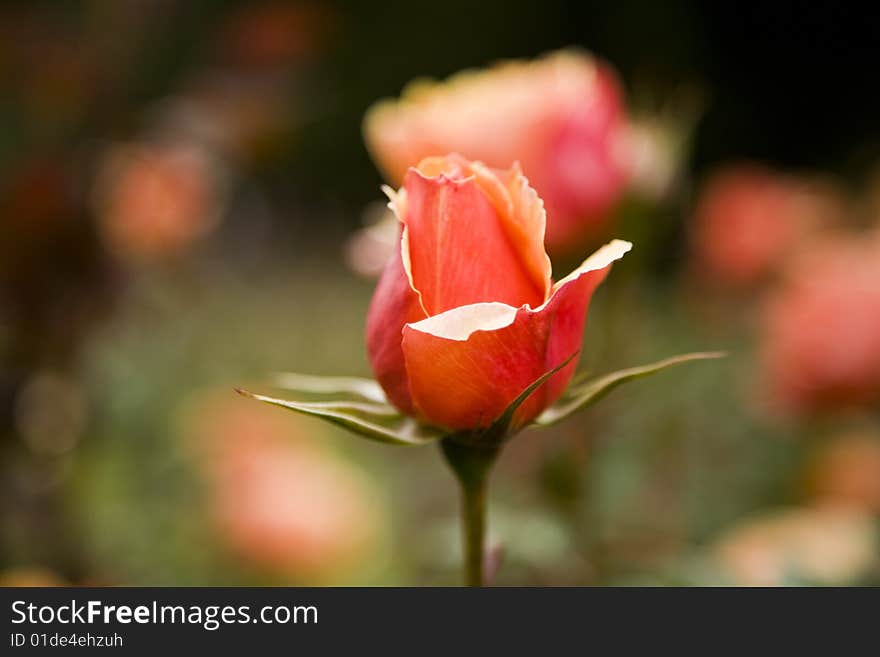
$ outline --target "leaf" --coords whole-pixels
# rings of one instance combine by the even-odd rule
[[[546,410],[534,421],[537,426],[549,426],[598,401],[619,385],[640,378],[654,374],[676,365],[696,360],[715,359],[725,357],[727,353],[721,352],[697,352],[672,357],[647,365],[619,370],[577,385],[570,389],[564,398]]]
[[[318,376],[295,373],[279,373],[274,376],[274,382],[276,386],[282,389],[311,394],[333,394],[346,393],[355,395],[369,401],[387,403],[387,399],[380,385],[375,381],[369,378],[353,377]]]
[[[511,427],[515,413],[526,400],[533,393],[551,377],[569,363],[580,352],[576,351],[558,365],[541,376],[526,388],[510,403],[502,414],[480,435],[480,442],[501,442],[509,436]]]
[[[276,398],[236,389],[239,394],[270,404],[322,419],[369,439],[394,445],[417,446],[428,444],[437,440],[443,436],[442,431],[423,426],[409,418],[402,416],[392,407],[385,404],[340,401],[334,402],[300,402]]]

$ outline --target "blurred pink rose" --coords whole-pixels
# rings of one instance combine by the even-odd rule
[[[231,550],[255,565],[313,583],[327,583],[359,566],[372,554],[380,535],[382,515],[377,495],[361,472],[334,455],[307,431],[313,428],[295,416],[270,414],[244,401],[224,395],[199,402],[190,416],[190,437],[195,439],[205,474],[211,516],[220,535]]]
[[[366,143],[376,162],[395,186],[401,184],[408,167],[415,166],[425,157],[452,152],[505,170],[518,160],[530,182],[544,200],[549,221],[546,238],[549,249],[557,253],[575,250],[584,240],[599,237],[605,232],[608,215],[626,185],[629,173],[629,138],[620,84],[610,66],[586,54],[574,51],[557,52],[532,62],[505,62],[485,71],[465,71],[442,83],[415,81],[404,92],[400,100],[379,102],[368,112],[364,124]]]
[[[820,229],[836,222],[844,204],[830,185],[790,177],[756,165],[744,164],[725,168],[712,176],[699,195],[693,215],[692,240],[698,274],[724,286],[747,287],[771,275],[795,245],[805,240]]]
[[[822,410],[869,403],[880,399],[880,240],[875,236],[861,238],[854,236],[836,238],[814,244],[791,261],[778,288],[770,295],[763,310],[759,350],[765,384],[773,402],[793,411]]]

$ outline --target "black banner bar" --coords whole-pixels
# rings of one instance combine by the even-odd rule
[[[483,650],[520,652],[527,646],[540,647],[540,653],[615,654],[619,649],[640,647],[654,651],[660,646],[703,647],[711,654],[716,647],[739,643],[758,649],[760,637],[785,636],[790,640],[807,639],[818,631],[834,638],[828,645],[839,649],[856,644],[860,632],[874,631],[878,596],[877,589],[784,589],[780,590],[738,589],[433,589],[209,588],[2,588],[4,635],[0,637],[1,655],[41,654],[69,648],[102,649],[121,654],[156,654],[156,650],[179,651],[278,649],[288,654],[334,654],[338,651],[416,655],[426,649],[464,655]]]

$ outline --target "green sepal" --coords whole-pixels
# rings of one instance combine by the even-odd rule
[[[601,399],[616,387],[630,381],[654,374],[676,365],[696,360],[715,359],[726,356],[725,352],[697,352],[672,357],[647,365],[619,370],[572,386],[559,401],[544,411],[533,423],[538,426],[550,426],[591,405]]]
[[[239,394],[270,404],[278,406],[303,414],[313,416],[342,427],[354,433],[371,440],[399,446],[420,446],[434,442],[446,435],[443,431],[422,425],[412,419],[402,415],[390,405],[376,402],[348,401],[307,402],[287,400],[236,389]]]
[[[273,380],[275,386],[281,389],[312,394],[343,394],[354,395],[368,401],[387,404],[388,400],[378,382],[372,379],[360,377],[320,376],[282,372],[274,375]]]

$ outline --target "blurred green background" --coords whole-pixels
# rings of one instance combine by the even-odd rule
[[[334,2],[83,1],[79,2],[5,2],[0,9],[0,576],[5,583],[177,585],[258,584],[448,584],[458,581],[457,490],[435,449],[395,449],[364,443],[318,423],[235,397],[233,387],[259,384],[275,371],[368,375],[362,325],[375,281],[351,271],[349,241],[381,198],[381,178],[363,145],[360,122],[367,107],[419,76],[443,78],[459,70],[576,45],[602,56],[620,72],[632,116],[651,117],[675,144],[675,178],[661,196],[627,195],[616,208],[615,235],[637,243],[632,256],[617,266],[591,306],[581,368],[596,374],[693,350],[727,349],[727,360],[687,365],[618,390],[599,406],[551,431],[523,433],[505,452],[493,482],[490,536],[504,551],[497,584],[573,585],[622,584],[880,583],[876,521],[880,508],[880,425],[876,401],[782,418],[755,401],[762,288],[732,291],[695,274],[690,236],[696,202],[707,177],[726,164],[750,160],[791,175],[829,178],[845,206],[847,231],[863,231],[880,220],[880,88],[872,77],[880,58],[878,23],[831,2],[793,8],[686,2]],[[867,482],[852,495],[845,482]]]

